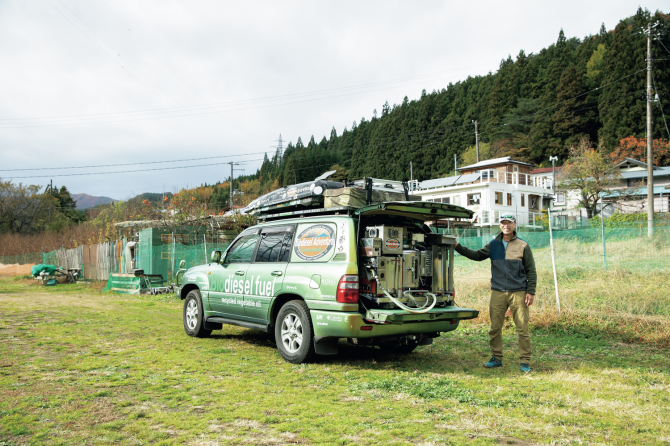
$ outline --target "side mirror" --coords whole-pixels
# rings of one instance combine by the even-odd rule
[[[213,251],[211,255],[211,263],[218,263],[220,262],[222,253],[221,252],[221,251],[216,250],[218,251]]]
[[[186,263],[185,260],[181,260],[179,264],[179,269],[184,269],[185,263]]]

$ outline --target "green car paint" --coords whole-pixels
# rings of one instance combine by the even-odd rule
[[[415,314],[399,309],[366,308],[362,302],[348,303],[338,302],[336,298],[340,279],[346,275],[366,275],[359,267],[357,234],[360,215],[367,214],[382,215],[386,212],[396,216],[408,216],[421,222],[431,219],[465,215],[466,210],[457,206],[429,203],[394,202],[385,204],[384,208],[374,205],[359,209],[355,215],[331,215],[286,219],[259,224],[242,232],[222,255],[221,260],[187,270],[177,291],[183,300],[191,290],[199,290],[202,301],[206,329],[220,329],[222,322],[272,332],[280,322],[276,318],[283,305],[292,300],[304,301],[309,311],[316,353],[330,354],[334,351],[318,344],[324,339],[336,342],[338,338],[374,340],[398,339],[409,335],[436,337],[439,333],[456,330],[459,320],[475,318],[478,314],[476,310],[461,308],[451,305],[433,309],[423,314]]]

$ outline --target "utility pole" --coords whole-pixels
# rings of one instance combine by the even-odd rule
[[[457,154],[454,154],[454,171],[455,175],[459,175],[457,173]]]
[[[234,210],[233,201],[233,166],[235,165],[239,165],[239,163],[229,162],[226,164],[230,164],[231,171],[230,176],[230,210],[232,211]]]
[[[478,121],[475,121],[475,126],[476,146],[476,159],[478,163],[480,160],[480,150],[479,146],[480,138],[478,132]]]
[[[652,107],[654,98],[652,88],[652,48],[651,44],[653,36],[652,30],[657,24],[652,25],[650,22],[645,33],[648,39],[647,46],[647,166],[648,212],[648,237],[654,236],[654,205],[653,152],[653,130],[652,125],[653,109]]]
[[[410,182],[414,181],[413,180],[413,168],[412,161],[410,161]]]

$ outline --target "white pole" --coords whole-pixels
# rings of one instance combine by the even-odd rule
[[[174,278],[174,270],[175,252],[175,235],[173,231],[172,234],[173,245],[172,256],[172,261],[171,272]]]
[[[206,232],[203,236],[204,241],[205,257],[205,263],[208,263],[207,255],[206,238]]]
[[[558,287],[556,270],[554,250],[553,239],[553,234],[551,224],[551,212],[548,208],[549,227],[550,237],[550,242],[552,262],[554,282],[556,295],[556,302],[558,310],[558,314],[560,315],[560,304]]]

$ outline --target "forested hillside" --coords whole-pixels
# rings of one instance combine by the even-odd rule
[[[647,38],[638,31],[650,22],[660,22],[657,29],[665,31],[660,40],[653,41],[654,78],[661,104],[670,112],[670,15],[639,10],[634,16],[624,19],[612,30],[607,31],[603,25],[598,33],[581,38],[566,37],[561,29],[557,41],[536,54],[527,54],[521,49],[515,58],[509,57],[501,61],[498,72],[470,78],[437,91],[423,92],[420,99],[409,101],[406,96],[400,104],[385,104],[368,119],[363,117],[338,134],[335,128],[318,142],[313,136],[304,143],[301,137],[288,145],[281,160],[276,157],[266,159],[257,173],[239,179],[241,183],[252,182],[260,193],[273,185],[284,185],[311,180],[335,164],[341,165],[340,173],[351,179],[369,176],[400,180],[409,178],[409,162],[413,161],[415,178],[420,180],[448,175],[454,171],[454,154],[460,155],[475,142],[473,119],[478,121],[482,143],[489,143],[492,156],[507,156],[545,166],[550,155],[557,155],[560,161],[566,160],[569,147],[583,137],[588,137],[595,145],[600,141],[608,151],[615,151],[621,139],[632,136],[640,138],[645,136],[646,105],[645,100]],[[655,136],[668,138],[658,102],[654,108]]]

